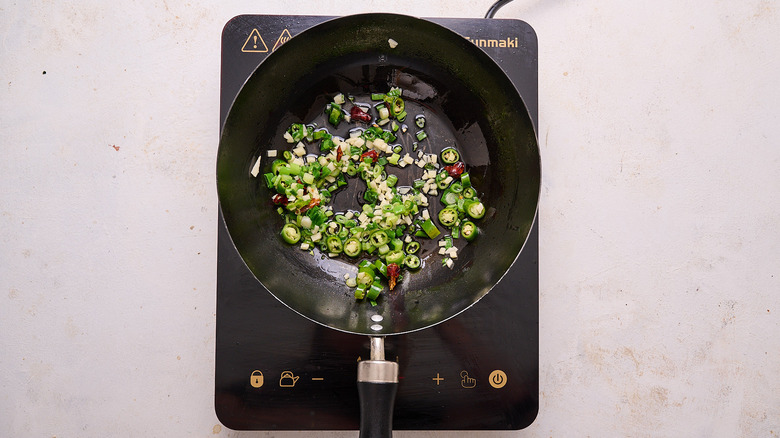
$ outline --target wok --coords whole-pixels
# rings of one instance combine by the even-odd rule
[[[281,302],[308,319],[337,330],[371,336],[371,359],[358,364],[358,383],[361,399],[361,436],[391,435],[392,404],[397,382],[397,363],[384,360],[383,337],[427,328],[457,315],[487,294],[512,265],[527,239],[536,213],[540,186],[540,158],[534,128],[521,96],[494,61],[468,40],[441,26],[425,20],[394,14],[361,14],[330,20],[300,33],[271,53],[248,79],[233,102],[223,127],[217,156],[217,187],[221,212],[235,248],[259,282]],[[253,178],[249,171],[260,157],[262,174],[271,165],[266,152],[289,147],[281,137],[291,123],[307,123],[318,118],[334,94],[365,96],[372,92],[385,92],[394,86],[402,88],[410,117],[417,113],[426,114],[428,139],[419,146],[434,154],[449,146],[457,147],[470,173],[472,182],[488,211],[478,223],[480,234],[472,243],[458,243],[459,251],[453,270],[443,267],[434,241],[423,247],[421,270],[406,275],[393,292],[384,292],[375,307],[354,299],[352,290],[345,285],[344,273],[356,274],[356,262],[302,251],[284,243],[278,235],[284,221],[270,202],[271,193],[262,177]],[[360,183],[356,177],[332,202],[335,210],[357,209]],[[439,207],[437,197],[429,196],[431,216],[435,217]],[[399,178],[409,178],[409,172],[399,172]],[[391,48],[389,38],[398,43]]]

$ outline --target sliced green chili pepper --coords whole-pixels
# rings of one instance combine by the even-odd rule
[[[281,231],[281,235],[284,241],[290,244],[295,244],[300,241],[301,237],[301,233],[299,229],[294,223],[289,223],[284,225]]]
[[[381,293],[383,289],[380,284],[372,283],[367,292],[366,297],[370,300],[375,300]]]
[[[390,111],[393,116],[396,116],[404,112],[405,104],[403,100],[399,97],[394,97],[390,103]]]
[[[464,172],[463,174],[462,172],[460,179],[461,184],[464,189],[472,187],[471,186],[470,176],[468,172]]]
[[[388,187],[394,187],[396,184],[398,180],[398,177],[395,175],[391,174],[387,176],[386,183]]]
[[[382,129],[375,126],[373,126],[364,130],[360,137],[367,141],[372,141],[376,139],[379,134],[380,136]]]
[[[412,270],[415,270],[420,268],[421,264],[420,258],[416,255],[412,254],[409,254],[404,258],[403,263],[406,267]]]
[[[387,265],[383,262],[380,260],[376,260],[374,263],[374,267],[375,267],[377,271],[385,277],[387,277]]]
[[[339,221],[330,221],[327,226],[326,229],[326,233],[330,235],[338,235],[342,230],[343,225],[337,222]]]
[[[344,117],[344,115],[339,104],[332,102],[328,108],[328,119],[331,124],[335,127],[339,126],[338,125]]]
[[[415,118],[415,123],[420,129],[424,128],[426,121],[425,117],[422,115],[417,115]]]
[[[385,260],[388,265],[394,263],[399,265],[403,262],[405,255],[402,250],[392,250],[385,256]]]
[[[295,143],[303,139],[306,135],[306,129],[305,125],[301,124],[293,124],[289,127],[288,132],[292,138]]]
[[[359,256],[362,250],[362,246],[359,240],[355,237],[351,237],[346,240],[343,246],[343,252],[348,256],[353,258]]]
[[[436,237],[440,234],[439,230],[432,221],[431,219],[427,219],[421,226],[423,231],[430,239],[434,239]]]
[[[460,221],[456,221],[452,228],[451,229],[452,233],[452,237],[453,239],[457,239],[459,237],[460,233],[460,229],[459,224],[460,226]]]
[[[373,283],[374,277],[374,273],[370,271],[364,270],[360,270],[356,278],[357,285],[367,286]]]
[[[287,163],[286,166],[278,168],[280,174],[295,175],[300,175],[301,171],[302,170],[300,165],[293,163]]]
[[[452,164],[460,160],[460,155],[456,148],[449,147],[442,150],[441,155],[442,162],[446,164]]]
[[[321,225],[327,220],[327,216],[318,206],[314,206],[307,211],[306,214],[312,221],[312,225]]]
[[[275,176],[274,174],[269,172],[264,174],[265,181],[268,188],[273,188],[273,180]]]
[[[313,141],[314,140],[319,140],[327,138],[329,139],[332,137],[331,135],[326,128],[321,128],[313,131],[311,135]]]
[[[378,194],[375,190],[371,189],[369,189],[363,194],[363,198],[367,203],[372,204],[376,203],[378,199]]]
[[[393,132],[386,130],[381,133],[381,139],[387,143],[391,143],[395,142],[397,138]]]
[[[417,253],[420,249],[420,245],[419,242],[415,241],[410,241],[412,242],[407,243],[405,248],[405,252],[408,254],[413,254]]]
[[[378,247],[385,245],[391,240],[384,230],[379,230],[372,233],[369,238],[369,241],[373,246]]]
[[[427,138],[427,133],[423,130],[421,130],[416,133],[416,137],[418,141],[422,141],[423,139]]]
[[[439,212],[438,217],[440,223],[445,227],[450,228],[454,225],[458,218],[458,213],[456,209],[452,207],[446,207]]]
[[[275,160],[274,160],[271,166],[271,170],[274,175],[278,175],[281,168],[286,167],[288,166],[287,162],[281,159],[277,159]]]
[[[445,205],[454,205],[457,203],[458,199],[458,195],[452,191],[448,191],[442,195],[442,203]]]
[[[456,207],[457,208],[459,212],[465,213],[465,208],[464,206],[467,201],[469,201],[469,199],[465,198],[459,198],[457,202]]]
[[[464,209],[467,214],[471,217],[475,219],[479,219],[483,217],[485,213],[485,208],[481,201],[475,200],[469,200],[470,202],[464,204]]]
[[[390,245],[391,246],[393,250],[402,250],[404,245],[403,246],[403,241],[399,238],[395,237],[397,238],[391,240]]]
[[[324,138],[320,144],[320,150],[322,153],[329,152],[335,145],[332,139],[330,138]]]
[[[326,243],[327,249],[329,253],[333,253],[337,254],[343,252],[343,244],[341,239],[338,236],[332,235],[327,238]]]
[[[461,225],[460,229],[462,237],[468,241],[472,241],[476,237],[478,233],[478,228],[473,222],[469,221],[464,221]]]
[[[358,285],[355,290],[355,291],[354,295],[356,300],[361,300],[365,298],[366,294],[366,286],[364,285]]]

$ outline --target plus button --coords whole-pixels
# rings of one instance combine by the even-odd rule
[[[436,385],[439,386],[441,381],[445,380],[443,379],[445,378],[440,377],[439,373],[437,373],[435,378],[432,378],[432,380],[436,381]]]

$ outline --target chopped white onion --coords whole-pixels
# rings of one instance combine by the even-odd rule
[[[254,164],[252,169],[251,170],[251,174],[253,177],[257,177],[259,173],[260,169],[260,165],[262,156],[259,156]]]

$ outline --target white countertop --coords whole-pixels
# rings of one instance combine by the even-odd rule
[[[533,25],[539,37],[539,133],[544,170],[540,214],[540,413],[534,424],[519,432],[468,434],[495,437],[681,437],[768,437],[780,435],[780,204],[775,197],[780,190],[780,11],[773,1],[701,2],[665,0],[649,3],[516,0],[497,13],[498,18],[519,18]],[[92,2],[3,2],[0,6],[0,329],[0,437],[240,437],[308,436],[302,433],[237,433],[220,425],[213,410],[217,198],[214,174],[219,114],[219,56],[221,27],[233,16],[246,13],[339,15],[382,10],[419,16],[482,17],[491,1],[232,1]],[[466,435],[455,433],[397,432],[399,437],[437,437]],[[356,437],[356,431],[322,435]]]

